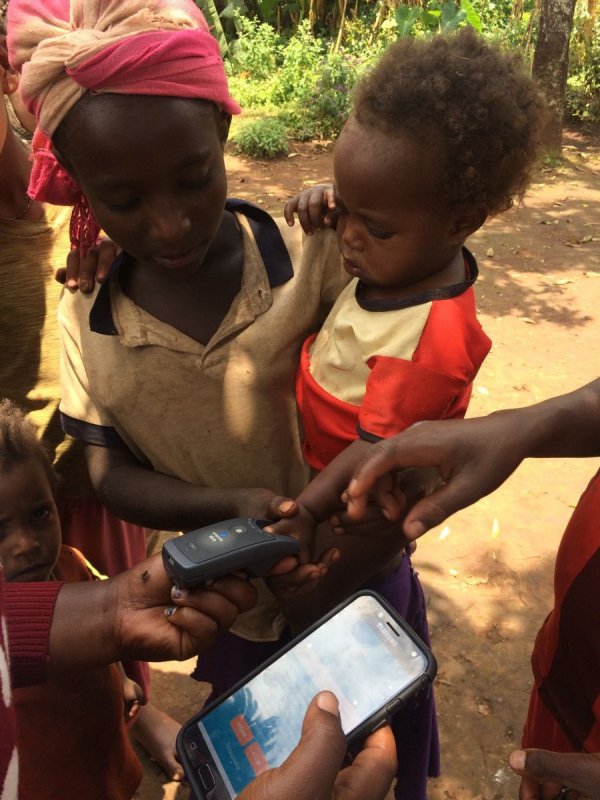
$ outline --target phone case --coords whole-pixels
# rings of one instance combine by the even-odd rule
[[[396,623],[412,640],[426,658],[426,668],[421,677],[393,699],[390,703],[353,730],[347,737],[349,752],[354,751],[367,736],[386,723],[401,709],[410,698],[429,688],[437,673],[437,663],[429,648],[390,604],[377,593],[369,590],[362,590],[355,593],[317,621],[233,686],[229,691],[217,698],[182,725],[176,741],[176,749],[190,785],[197,800],[207,800],[207,795],[197,776],[198,765],[192,762],[185,743],[189,733],[195,729],[198,721],[284,654],[295,647],[301,641],[358,598],[364,596],[373,596]]]

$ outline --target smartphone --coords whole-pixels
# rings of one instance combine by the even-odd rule
[[[183,725],[177,740],[177,750],[190,784],[199,800],[233,800],[259,773],[283,763],[298,742],[303,719],[310,701],[321,690],[331,690],[338,697],[342,726],[350,745],[358,743],[389,719],[417,692],[427,690],[436,673],[437,665],[432,653],[407,624],[378,594],[364,590],[354,595],[323,618],[229,691]]]

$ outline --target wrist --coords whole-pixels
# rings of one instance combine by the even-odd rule
[[[117,641],[119,631],[117,587],[115,585],[121,578],[109,580],[64,584],[58,595],[50,634],[48,651],[49,659],[48,668],[50,673],[57,674],[64,670],[78,670],[111,663],[119,659]]]

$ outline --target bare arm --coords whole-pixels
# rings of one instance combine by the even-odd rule
[[[267,518],[277,518],[295,510],[295,504],[290,499],[278,496],[266,489],[257,488],[239,489],[214,489],[198,486],[176,478],[156,472],[142,464],[126,449],[108,448],[90,445],[85,450],[91,481],[102,502],[119,517],[144,526],[166,530],[189,530],[216,521],[242,515]]]
[[[456,511],[471,504],[499,487],[526,457],[586,457],[600,455],[600,379],[578,390],[526,408],[501,411],[482,418],[419,423],[398,435],[377,443],[356,470],[347,490],[348,514],[357,520],[364,513],[369,497],[383,507],[390,492],[393,472],[404,467],[434,467],[438,469],[445,485],[415,504],[403,522],[404,531],[409,539],[415,539]]]
[[[215,642],[218,635],[230,627],[239,613],[252,607],[256,599],[255,589],[245,581],[231,576],[218,580],[208,589],[204,587],[179,592],[177,597],[172,582],[164,569],[161,556],[157,555],[110,580],[63,584],[57,595],[48,636],[47,674],[57,675],[63,672],[90,668],[129,658],[151,660],[185,659],[205,650]],[[21,633],[27,635],[28,626],[33,631],[39,624],[35,603],[23,602],[30,587],[26,584],[16,584],[6,587],[5,612],[9,630],[17,624]]]

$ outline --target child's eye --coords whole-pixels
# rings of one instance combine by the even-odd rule
[[[194,190],[199,189],[203,187],[209,182],[210,176],[210,172],[209,172],[203,176],[195,178],[189,178],[184,181],[179,182],[181,187],[186,190]]]
[[[138,199],[132,199],[122,203],[113,203],[105,202],[105,205],[110,212],[119,213],[126,212],[134,209],[138,204]]]
[[[50,516],[50,508],[44,505],[39,507],[34,510],[31,516],[33,521],[37,522],[42,521],[46,519]]]
[[[383,240],[391,238],[393,234],[392,232],[379,230],[378,229],[367,228],[369,235],[375,238]]]

